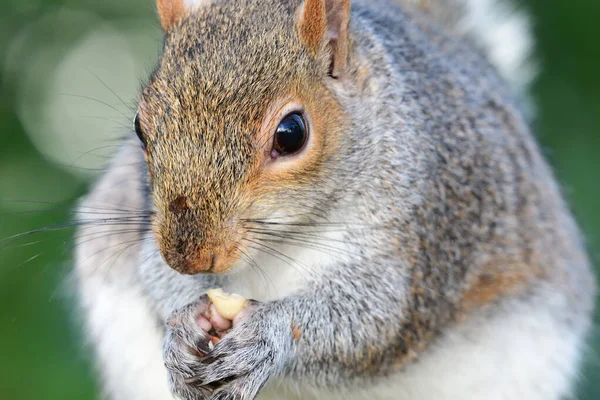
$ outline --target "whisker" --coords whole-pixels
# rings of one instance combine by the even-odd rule
[[[77,240],[75,244],[72,247],[73,250],[76,247],[94,240],[105,238],[116,235],[124,235],[132,233],[136,233],[143,234],[151,231],[149,228],[147,229],[131,229],[113,230],[109,230],[97,232],[91,232],[87,234],[81,235],[78,236],[78,239],[85,237],[85,240]]]
[[[116,262],[119,257],[125,252],[131,248],[136,245],[140,245],[145,239],[146,238],[137,238],[130,241],[126,241],[121,243],[122,244],[129,244],[126,246],[120,251],[119,251],[112,255],[113,261],[113,262],[107,269],[105,275],[105,280],[107,279],[109,275],[112,268]],[[99,267],[100,267],[106,263],[111,257],[108,257],[106,260],[101,263]]]
[[[96,74],[90,69],[92,68],[88,68],[88,71],[106,88],[124,105],[133,113],[137,112],[136,111],[136,110],[122,99],[112,88],[108,85]]]
[[[264,225],[272,225],[291,226],[302,227],[325,226],[342,226],[342,227],[350,225],[359,226],[371,226],[368,224],[346,223],[344,222],[276,222],[268,220],[254,219],[243,219],[242,221]]]
[[[357,257],[361,257],[361,255],[349,250],[323,244],[313,241],[306,240],[294,238],[289,238],[281,237],[278,239],[269,239],[261,238],[261,240],[271,243],[284,244],[300,247],[318,250],[330,255],[341,254],[345,254],[352,255]]]
[[[84,157],[91,154],[92,153],[99,150],[108,148],[121,147],[118,145],[102,145],[104,146],[99,146],[90,150],[86,151],[81,154],[71,162],[70,167],[75,167],[76,164]],[[113,157],[108,157],[111,158]]]
[[[120,114],[127,120],[129,121],[131,117],[129,117],[121,111],[115,107],[106,102],[88,96],[71,94],[59,93],[59,95],[71,97],[84,99],[92,101],[94,101],[111,109]]]
[[[131,130],[131,126],[119,121],[113,118],[109,118],[97,116],[88,116],[84,115],[79,117],[82,117],[80,118],[93,119],[103,120],[105,121],[115,123],[127,130]],[[115,144],[117,145],[112,145],[115,146],[119,146],[119,144]]]
[[[284,253],[278,250],[266,245],[262,242],[247,238],[242,239],[254,244],[256,246],[248,246],[256,250],[261,251],[274,257],[286,263],[296,270],[301,273],[305,272],[312,276],[313,271],[305,265],[299,261],[295,260]],[[294,264],[300,268],[301,269],[297,269]],[[303,275],[305,279],[307,277]]]
[[[130,248],[136,244],[141,242],[144,238],[137,238],[129,240],[123,241],[103,248],[91,254],[80,262],[84,263],[87,262],[89,259],[118,246],[127,246],[121,250],[111,254],[108,256],[100,263],[95,267],[92,273],[97,273],[100,268],[113,257],[116,259],[126,250]]]
[[[70,228],[93,226],[138,226],[143,225],[142,222],[150,222],[149,220],[137,219],[126,217],[121,217],[117,218],[94,219],[85,221],[72,221],[61,223],[51,225],[16,234],[2,239],[0,239],[0,251],[4,250],[15,244],[19,239],[36,234],[46,232],[52,232]]]
[[[31,262],[38,258],[44,254],[44,252],[39,252],[41,253],[38,253],[19,264],[15,265],[11,267],[6,268],[6,271],[10,273],[15,271],[21,268],[30,262]]]
[[[107,212],[91,211],[75,210],[48,209],[50,210],[42,210],[20,211],[8,212],[0,213],[0,216],[15,216],[22,215],[45,214],[60,214],[93,215],[105,215],[110,214]],[[130,216],[146,216],[150,217],[150,215],[143,214],[142,212],[137,213],[124,211],[117,211],[112,214],[134,214]]]
[[[328,236],[319,235],[319,233],[327,233],[346,232],[350,232],[345,230],[336,231],[332,231],[328,230],[319,232],[320,231],[300,231],[282,230],[260,229],[244,226],[250,232],[258,234],[262,234],[272,236],[280,236],[284,235],[291,238],[298,237],[302,239],[312,239],[317,238],[320,240],[337,243],[343,243],[341,244],[352,243],[347,238],[341,239],[326,237]]]
[[[258,244],[260,245],[249,245],[248,248],[264,253],[270,256],[278,259],[293,268],[301,274],[302,274],[303,278],[307,278],[305,277],[303,269],[299,269],[295,266],[288,260],[265,248],[264,249],[262,244]]]
[[[269,284],[276,292],[276,287],[267,272],[262,269],[255,260],[242,249],[238,247],[235,248],[240,251],[243,259],[256,271],[261,274],[265,282],[265,287],[268,293],[270,293]]]
[[[293,225],[291,226],[282,225],[269,227],[260,226],[256,228],[248,224],[244,225],[245,229],[250,229],[255,230],[258,232],[272,232],[276,233],[279,232],[301,236],[312,237],[316,235],[321,238],[333,241],[335,240],[332,238],[328,238],[323,234],[344,233],[360,233],[371,230],[380,229],[383,227],[373,226],[369,228],[363,227],[356,227],[354,228],[346,226],[347,227],[341,226],[337,227],[333,226],[314,226],[316,227],[306,226],[298,227]]]
[[[61,206],[70,209],[73,207],[73,203],[59,202],[46,201],[32,200],[16,200],[0,200],[0,204],[4,203],[9,204],[27,204],[50,205],[59,207]],[[86,205],[81,208],[96,210],[103,210],[111,213],[116,211],[129,212],[148,212],[150,211],[135,209],[127,209],[121,208],[114,205],[107,204],[103,207],[96,206],[92,206]]]

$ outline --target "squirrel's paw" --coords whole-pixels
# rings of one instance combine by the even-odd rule
[[[255,301],[248,301],[244,308],[234,320],[234,327],[229,331],[214,345],[205,339],[210,338],[198,323],[199,317],[211,308],[204,298],[200,301],[175,312],[169,320],[170,331],[165,344],[165,363],[169,371],[171,386],[175,394],[187,400],[195,399],[244,400],[254,399],[262,387],[275,370],[276,358],[276,345],[262,312],[262,304]]]
[[[210,399],[212,392],[205,388],[189,383],[196,375],[194,366],[198,365],[201,358],[211,351],[211,342],[209,334],[201,327],[198,321],[201,316],[209,312],[211,303],[208,296],[203,296],[199,301],[188,305],[173,312],[167,322],[167,330],[163,349],[164,361],[167,371],[172,392],[182,399],[193,400]]]

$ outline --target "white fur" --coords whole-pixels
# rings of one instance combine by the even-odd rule
[[[98,368],[102,375],[104,393],[112,400],[160,400],[171,398],[162,361],[162,326],[152,311],[135,274],[140,249],[138,233],[135,228],[128,230],[128,225],[110,230],[113,225],[109,222],[124,215],[118,211],[110,212],[111,208],[140,210],[142,191],[130,179],[139,175],[140,152],[136,144],[123,146],[114,161],[113,165],[97,184],[84,201],[77,214],[82,225],[77,235],[77,244],[75,254],[79,301],[84,313],[88,340],[94,347]]]
[[[537,68],[532,60],[533,40],[531,29],[531,21],[527,14],[516,9],[513,1],[505,0],[459,0],[464,6],[465,12],[457,27],[459,33],[468,34],[486,50],[491,62],[497,67],[501,75],[516,89],[522,90],[527,88],[536,74]]]
[[[95,345],[99,364],[110,365],[110,368],[102,368],[104,382],[108,385],[104,389],[111,400],[162,400],[172,398],[167,382],[167,378],[162,359],[162,348],[163,336],[155,317],[151,314],[145,297],[135,285],[123,286],[102,282],[102,277],[98,276],[85,283],[83,303],[88,311],[88,330]]]
[[[390,400],[485,400],[557,400],[568,394],[579,356],[581,343],[580,338],[556,322],[551,314],[550,307],[541,310],[532,305],[512,305],[493,319],[475,318],[466,324],[457,326],[447,331],[444,337],[404,371],[367,390],[353,390],[347,393],[334,395],[305,388],[288,389],[286,397],[281,395],[281,388],[274,384],[267,387],[261,400],[305,399]],[[563,298],[557,297],[558,304]]]
[[[191,9],[205,5],[210,3],[213,0],[183,0],[183,3],[186,8]]]

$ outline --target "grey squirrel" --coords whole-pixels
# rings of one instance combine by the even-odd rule
[[[158,11],[165,35],[162,57],[140,94],[134,129],[138,137],[126,141],[107,170],[80,205],[82,211],[95,209],[96,223],[86,223],[79,229],[76,262],[79,298],[90,343],[94,348],[105,397],[116,400],[215,399],[499,399],[560,400],[572,395],[590,327],[596,285],[580,234],[507,82],[517,75],[518,54],[511,59],[494,56],[484,21],[463,23],[470,9],[498,3],[493,1],[212,0],[158,0]],[[204,292],[218,286],[251,298],[233,327],[214,345],[200,319],[212,307]],[[519,43],[503,41],[497,45],[519,48]]]

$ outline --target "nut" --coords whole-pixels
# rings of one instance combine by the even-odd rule
[[[232,321],[238,313],[243,309],[246,299],[242,296],[238,294],[230,294],[225,292],[220,288],[207,290],[207,295],[212,301],[218,313],[223,317]]]

